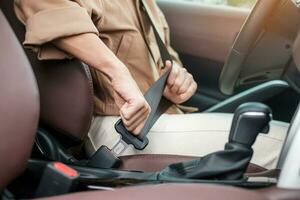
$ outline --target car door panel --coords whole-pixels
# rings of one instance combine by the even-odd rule
[[[158,4],[164,13],[171,29],[172,44],[180,53],[184,53],[195,56],[200,57],[208,58],[212,60],[223,62],[225,61],[228,51],[246,18],[249,13],[249,9],[232,8],[228,6],[208,5],[195,2],[191,2],[183,0],[176,1],[172,0],[157,0]]]
[[[218,81],[223,65],[229,50],[234,40],[250,11],[249,9],[244,9],[234,8],[227,6],[209,5],[183,0],[157,0],[158,4],[165,15],[171,30],[171,39],[172,45],[178,52],[187,70],[192,73],[199,86],[197,93],[188,103],[199,108],[201,111],[217,103],[226,98],[227,97],[219,92]]]

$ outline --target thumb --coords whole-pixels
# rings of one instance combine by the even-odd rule
[[[168,59],[165,63],[165,66],[167,70],[171,68],[172,66],[172,62],[169,60]]]
[[[168,86],[172,87],[174,84],[179,72],[178,68],[177,68],[175,64],[173,68],[172,69],[173,63],[169,60],[168,59],[165,63],[165,70],[164,70],[165,72],[169,70],[171,70],[170,74],[167,81],[167,86]]]

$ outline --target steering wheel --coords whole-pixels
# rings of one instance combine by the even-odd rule
[[[260,35],[264,29],[264,25],[270,16],[272,12],[279,3],[281,1],[275,0],[258,0],[250,14],[246,20],[234,42],[234,43],[226,60],[219,80],[219,87],[222,93],[229,95],[233,94],[235,87],[241,72],[243,68],[243,63],[244,63]]]

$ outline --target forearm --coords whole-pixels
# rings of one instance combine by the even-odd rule
[[[125,73],[129,73],[125,66],[113,53],[102,41],[97,35],[90,33],[84,34],[62,38],[53,41],[54,45],[75,57],[84,62],[88,65],[95,68],[103,73],[111,80],[119,74]]]

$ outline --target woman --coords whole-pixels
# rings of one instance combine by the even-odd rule
[[[87,150],[91,154],[104,144],[110,147],[117,141],[118,135],[113,127],[120,115],[127,129],[136,135],[140,132],[150,112],[149,106],[142,95],[167,68],[171,67],[171,62],[162,63],[158,47],[150,23],[141,8],[141,0],[38,0],[15,0],[15,8],[17,16],[26,26],[26,33],[24,45],[36,52],[39,59],[65,59],[76,57],[89,65],[92,73],[95,91],[95,117],[89,135],[87,143]],[[144,151],[140,152],[136,151],[132,148],[128,149],[124,154],[147,153],[153,153],[191,155],[201,156],[216,150],[222,149],[227,139],[231,123],[232,115],[220,114],[182,114],[188,111],[179,105],[187,100],[195,93],[197,86],[191,74],[186,71],[179,59],[177,54],[170,45],[169,30],[167,23],[162,13],[153,0],[144,0],[150,15],[173,59],[173,67],[164,92],[164,96],[174,103],[154,126],[149,134],[150,143]],[[255,152],[253,162],[267,168],[273,168],[276,163],[287,128],[286,124],[273,123],[270,134],[266,136],[260,136],[254,148]]]

